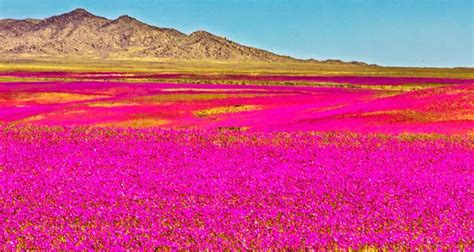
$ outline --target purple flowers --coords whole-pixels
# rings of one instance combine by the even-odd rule
[[[283,132],[177,130],[23,126],[19,127],[3,125],[0,129],[0,249],[45,249],[158,248],[207,249],[242,248],[360,248],[369,247],[399,249],[473,248],[473,138],[469,136],[382,135],[345,133]]]
[[[0,249],[77,250],[106,249],[297,249],[358,249],[371,248],[395,250],[436,249],[474,249],[474,202],[473,173],[474,169],[473,106],[474,90],[471,79],[322,76],[211,75],[38,72],[1,72],[0,95]],[[201,84],[160,82],[196,81]],[[208,82],[223,82],[219,84],[204,84]]]

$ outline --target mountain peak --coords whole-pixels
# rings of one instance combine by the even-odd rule
[[[146,24],[130,16],[126,15],[123,15],[119,17],[114,21],[119,22],[131,24],[131,23],[142,24]]]
[[[191,35],[197,36],[198,35],[212,35],[212,34],[204,30],[198,30],[190,34]]]
[[[189,35],[190,37],[197,38],[214,38],[219,37],[215,35],[206,31],[202,30],[198,30],[194,32]]]
[[[96,16],[86,10],[82,8],[77,8],[67,13],[63,14],[63,15],[67,16],[78,17],[94,17]]]
[[[50,17],[43,20],[41,21],[42,25],[40,26],[44,26],[50,23],[56,23],[62,25],[66,23],[71,23],[71,22],[75,23],[84,21],[85,20],[94,18],[98,18],[100,17],[96,16],[82,8],[78,8],[66,13],[55,16]]]
[[[117,20],[121,20],[128,21],[136,20],[136,19],[127,15],[123,15],[119,17],[118,16]]]
[[[149,25],[140,21],[133,17],[127,15],[123,15],[112,21],[109,24],[109,25],[116,24],[128,26],[137,27],[153,27]]]

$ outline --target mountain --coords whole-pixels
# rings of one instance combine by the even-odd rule
[[[173,29],[155,27],[144,23],[134,18],[125,15],[113,20],[94,15],[83,9],[76,9],[68,13],[40,20],[34,19],[17,20],[13,19],[0,19],[0,56],[5,57],[28,56],[85,56],[105,58],[165,58],[199,60],[203,59],[218,60],[234,60],[273,61],[280,62],[297,60],[290,57],[278,55],[267,51],[238,44],[223,37],[217,36],[205,31],[197,31],[188,35]]]

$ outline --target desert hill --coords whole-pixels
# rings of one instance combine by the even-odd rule
[[[205,31],[197,31],[188,35],[174,29],[162,28],[146,24],[134,18],[125,15],[113,20],[97,16],[83,9],[76,9],[68,13],[43,19],[26,19],[22,20],[8,19],[0,19],[0,55],[11,57],[24,55],[33,56],[88,56],[104,58],[165,58],[198,60],[202,59],[219,60],[241,60],[264,61],[292,61],[297,60],[290,57],[278,55],[267,51],[238,44],[223,37],[217,36]]]

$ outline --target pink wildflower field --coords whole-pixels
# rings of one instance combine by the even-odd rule
[[[46,250],[57,249],[77,250],[168,249],[216,250],[233,249],[307,249],[474,250],[474,79],[331,76],[263,76],[246,75],[200,76],[181,74],[76,73],[62,72],[5,72],[0,74],[0,246],[1,250],[24,249]],[[183,81],[199,78],[207,83],[195,83]],[[228,84],[228,80],[249,82],[245,84]]]

